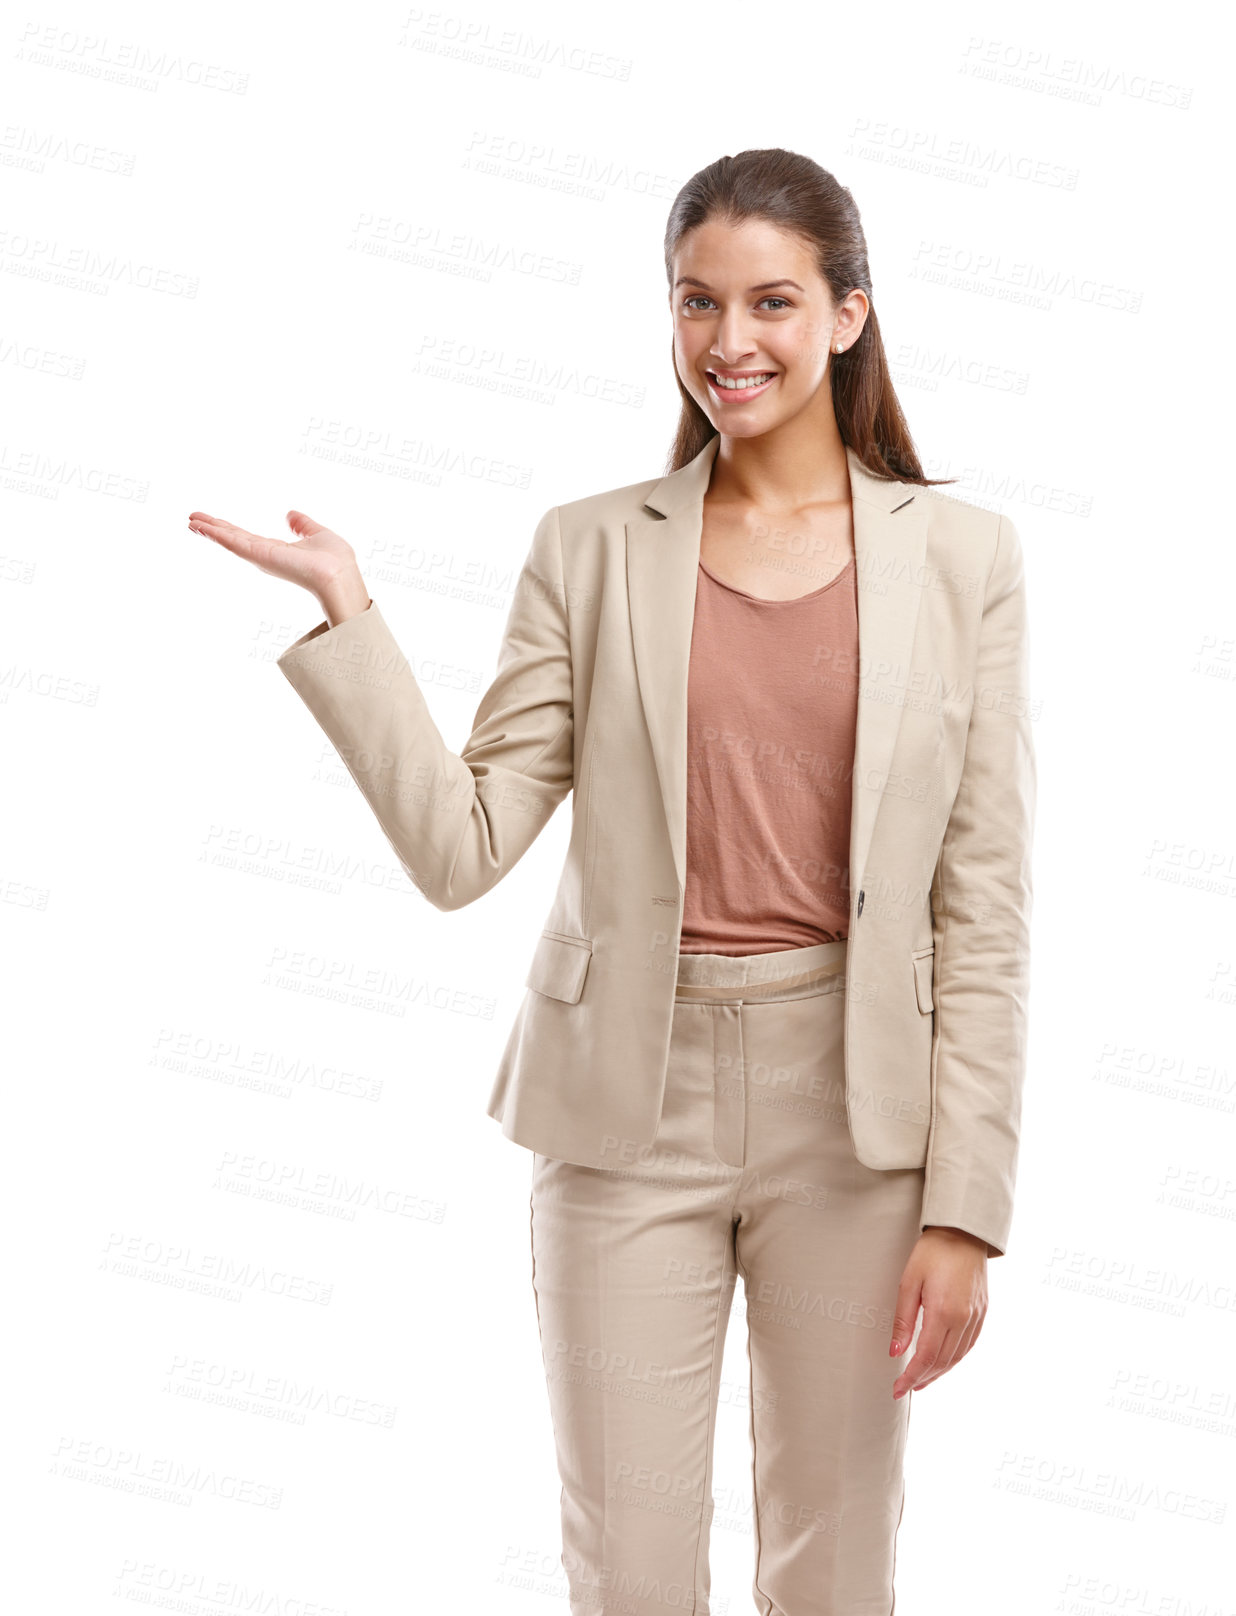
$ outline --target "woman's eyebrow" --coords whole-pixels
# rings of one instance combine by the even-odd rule
[[[800,291],[804,290],[798,283],[788,278],[758,284],[748,288],[748,292],[766,291],[781,286],[788,286]],[[696,285],[706,291],[712,290],[707,284],[693,277],[687,276],[680,276],[674,283],[676,289],[680,286],[687,283]]]

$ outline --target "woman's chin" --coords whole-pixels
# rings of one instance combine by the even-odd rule
[[[749,416],[736,416],[736,412],[722,410],[709,412],[712,423],[718,433],[734,439],[754,438],[766,434],[780,424],[781,416],[770,412],[766,415],[753,413]]]

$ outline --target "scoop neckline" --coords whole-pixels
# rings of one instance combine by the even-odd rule
[[[705,574],[722,588],[762,605],[777,606],[791,606],[813,599],[832,589],[856,565],[852,556],[844,568],[829,582],[815,590],[799,596],[780,599],[756,596],[731,584],[720,578],[700,559],[698,563],[699,567]]]

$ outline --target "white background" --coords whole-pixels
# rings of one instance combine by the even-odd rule
[[[195,507],[275,535],[294,506],[346,535],[453,748],[466,740],[537,517],[549,506],[663,471],[677,413],[660,242],[671,199],[692,173],[724,153],[777,144],[812,155],[853,190],[862,212],[889,361],[928,475],[1015,521],[1027,557],[1039,774],[1032,1037],[1015,1226],[980,1344],[958,1369],[915,1397],[897,1575],[899,1616],[1232,1610],[1236,947],[1229,752],[1236,662],[1228,460],[1227,45],[1197,10],[1063,6],[746,7],[274,8],[223,2],[185,12],[147,5],[17,10],[4,25],[0,359],[4,511],[0,693],[10,785],[3,880],[8,1308],[5,1466],[16,1493],[11,1609],[93,1616],[133,1600],[177,1609],[542,1616],[565,1611],[555,1462],[530,1282],[527,1152],[505,1140],[484,1105],[566,846],[568,806],[484,906],[439,914],[406,881],[367,806],[273,659],[321,617],[315,602],[186,531]],[[712,1563],[716,1613],[752,1608],[745,1334],[739,1286],[720,1405]]]

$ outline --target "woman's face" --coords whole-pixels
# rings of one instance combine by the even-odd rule
[[[675,361],[682,383],[720,433],[736,437],[760,436],[796,416],[815,399],[831,413],[831,394],[819,391],[827,376],[834,341],[849,348],[859,335],[868,305],[863,292],[851,292],[841,305],[834,305],[828,286],[816,269],[813,251],[801,238],[766,220],[749,219],[736,224],[710,220],[685,234],[674,253],[670,302],[673,317]]]

